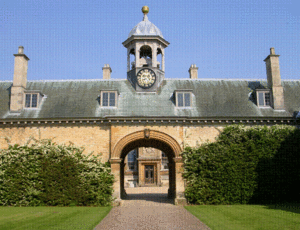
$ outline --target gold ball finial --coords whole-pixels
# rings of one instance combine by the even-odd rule
[[[147,6],[143,6],[142,9],[143,14],[148,14],[149,12],[149,7]]]

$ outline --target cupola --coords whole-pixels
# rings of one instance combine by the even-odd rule
[[[149,6],[145,6],[141,9],[144,15],[143,20],[136,25],[130,32],[127,40],[122,43],[127,49],[127,78],[131,83],[135,90],[139,92],[155,92],[161,83],[164,78],[165,70],[165,54],[164,49],[170,44],[163,37],[162,33],[153,23],[149,21],[147,15],[149,12]],[[134,60],[130,60],[131,56],[134,57]],[[161,60],[160,62],[159,57]]]

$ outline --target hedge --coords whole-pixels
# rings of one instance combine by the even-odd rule
[[[214,143],[206,143],[201,146],[196,148],[186,147],[182,155],[184,160],[184,177],[187,183],[185,195],[189,203],[198,204],[226,204],[275,203],[290,202],[297,201],[300,194],[296,188],[300,181],[300,155],[299,151],[300,135],[300,131],[294,127],[288,126],[274,126],[270,127],[264,126],[247,127],[239,125],[233,125],[225,128],[221,133]]]

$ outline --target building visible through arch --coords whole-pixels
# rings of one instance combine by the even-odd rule
[[[153,185],[162,186],[169,186],[169,161],[167,155],[161,150],[149,147],[148,148],[140,147],[130,151],[124,160],[124,172],[125,188],[128,187],[153,186]]]

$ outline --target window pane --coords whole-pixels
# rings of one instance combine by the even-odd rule
[[[177,93],[177,98],[178,96],[177,100],[178,98],[178,106],[181,106],[182,108],[183,104],[183,93]]]
[[[110,101],[109,106],[115,106],[115,93],[110,93],[110,100],[109,98]]]
[[[136,153],[134,149],[133,151],[129,152],[128,157],[128,162],[135,162],[136,158]]]
[[[31,102],[30,104],[31,100],[31,94],[26,94],[25,108],[26,107],[30,107],[30,106]]]
[[[32,94],[32,106],[30,107],[37,107],[37,94]]]
[[[190,106],[190,93],[185,93],[184,96],[184,100],[185,106]]]
[[[258,93],[259,95],[259,104],[260,106],[264,106],[264,93],[260,92],[262,93]]]
[[[102,104],[104,106],[108,106],[108,93],[103,93],[103,97]]]
[[[265,105],[270,105],[270,93],[265,93]]]

